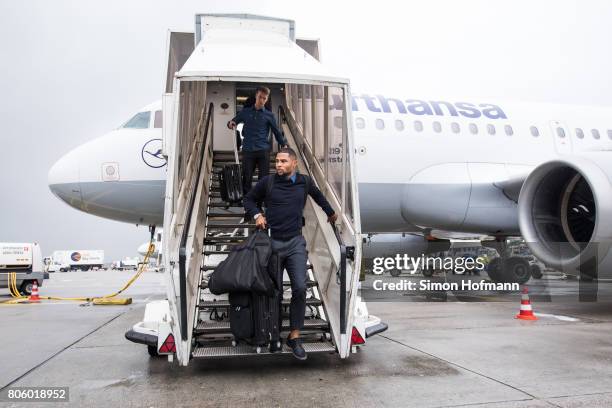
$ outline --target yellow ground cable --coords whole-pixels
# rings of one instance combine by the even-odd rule
[[[8,276],[8,286],[11,297],[15,298],[16,297],[13,285],[13,278],[15,274],[14,272],[10,272]]]
[[[13,279],[15,275],[15,273],[14,272],[10,272],[8,276],[9,291],[10,293],[13,298],[16,297],[15,291],[13,285]]]
[[[94,297],[64,297],[42,296],[39,298],[47,300],[68,300],[75,301],[94,302],[98,299],[108,299],[113,298],[129,288],[137,279],[144,271],[149,259],[150,255],[154,252],[155,246],[151,239],[148,250],[141,264],[139,269],[135,275],[125,284],[123,288],[112,294],[102,296]],[[110,303],[102,301],[98,304],[110,304]]]
[[[131,303],[131,298],[125,299],[116,299],[110,300],[126,290],[133,284],[144,271],[150,257],[155,250],[155,246],[153,242],[154,237],[154,233],[152,233],[148,249],[137,273],[118,291],[112,294],[96,297],[65,297],[39,296],[41,300],[60,300],[79,301],[90,302],[101,305],[118,304],[127,304]],[[10,276],[9,281],[9,290],[13,299],[0,302],[0,304],[13,304],[28,300],[28,296],[22,296],[16,287],[16,273],[12,272]]]
[[[10,280],[11,288],[10,286],[11,294],[14,298],[19,298],[24,297],[26,296],[22,296],[17,286],[17,275],[14,271],[10,275]]]
[[[28,297],[21,295],[17,288],[16,281],[17,280],[15,271],[8,274],[8,286],[12,299],[0,302],[0,305],[17,304],[22,302],[27,301]]]

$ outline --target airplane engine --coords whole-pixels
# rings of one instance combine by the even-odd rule
[[[518,213],[520,230],[532,253],[547,265],[555,269],[569,273],[579,273],[582,278],[591,278],[610,270],[612,263],[611,245],[612,241],[612,152],[590,152],[579,156],[563,157],[542,164],[532,171],[523,184],[518,201]]]

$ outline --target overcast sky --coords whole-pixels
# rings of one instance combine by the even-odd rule
[[[470,98],[612,105],[612,46],[612,1],[522,1],[468,0],[384,2],[278,1],[192,1],[112,0],[98,1],[0,0],[0,37],[2,62],[0,66],[0,140],[4,154],[0,160],[0,242],[40,242],[45,255],[57,249],[105,249],[108,261],[135,255],[136,248],[148,238],[146,228],[101,219],[75,210],[52,196],[47,186],[47,169],[67,151],[118,126],[139,108],[160,98],[163,89],[166,30],[170,29],[193,30],[194,14],[207,12],[248,13],[295,19],[298,37],[321,38],[323,62],[350,79],[354,90],[404,97],[423,97],[443,99]]]

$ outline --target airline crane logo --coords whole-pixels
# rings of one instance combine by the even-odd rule
[[[81,254],[78,252],[73,252],[70,257],[71,257],[71,260],[77,262],[81,260]]]
[[[162,151],[162,139],[156,139],[152,139],[146,142],[141,151],[141,155],[142,159],[146,165],[152,168],[159,168],[163,167],[167,165],[167,159],[163,156]]]

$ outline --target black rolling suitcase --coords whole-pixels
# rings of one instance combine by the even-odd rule
[[[277,253],[273,253],[268,264],[268,271],[275,285],[274,296],[263,295],[253,292],[241,292],[231,293],[229,297],[230,305],[230,326],[235,345],[241,342],[246,342],[256,347],[258,353],[265,347],[274,352],[280,350],[282,346],[280,335],[282,325],[281,312],[282,290],[282,271]]]
[[[235,164],[225,165],[221,171],[219,179],[220,187],[220,193],[222,200],[230,204],[241,203],[243,198],[242,181],[242,173],[241,166],[239,163],[238,153],[236,143],[236,138],[233,136],[233,144],[235,160]]]
[[[251,293],[247,292],[234,292],[229,294],[229,298],[230,306],[229,310],[230,326],[231,331],[234,338],[234,345],[236,345],[242,341],[249,342],[253,337],[253,322],[251,304]]]
[[[231,164],[224,166],[220,173],[220,191],[221,199],[226,202],[232,204],[241,202],[243,198],[242,185],[242,173],[240,164]]]
[[[253,292],[252,296],[253,334],[252,344],[258,347],[263,347],[268,346],[271,352],[279,351],[282,347],[280,336],[282,325],[281,313],[282,291],[282,270],[280,266],[278,253],[272,252],[268,266],[268,271],[276,287],[273,296],[260,295]]]

